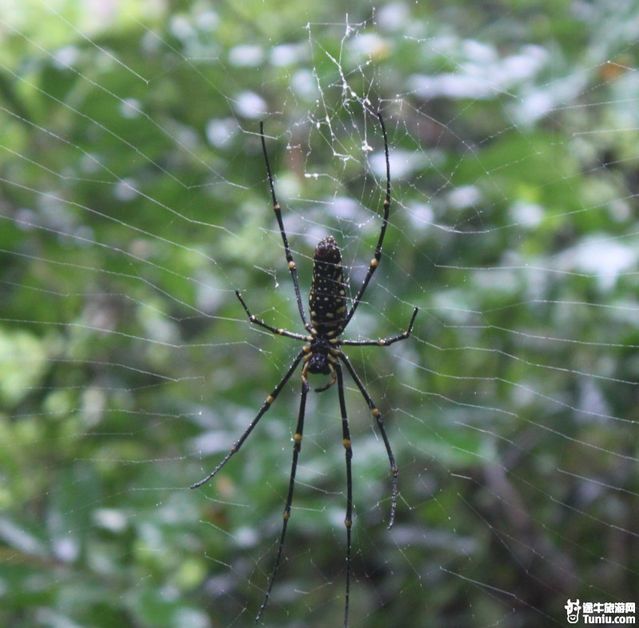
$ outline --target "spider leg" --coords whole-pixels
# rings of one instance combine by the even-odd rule
[[[270,575],[266,592],[264,598],[257,615],[254,621],[259,622],[268,604],[275,578],[280,564],[284,542],[291,511],[297,465],[302,442],[306,400],[309,387],[307,380],[303,376],[298,419],[296,429],[293,439],[293,454],[287,499],[283,515],[282,527],[278,547],[276,559]]]
[[[269,185],[271,193],[273,208],[278,224],[284,247],[287,263],[290,271],[294,286],[296,300],[300,316],[303,324],[306,329],[310,332],[310,326],[307,321],[301,296],[297,268],[291,252],[287,236],[285,230],[281,213],[281,207],[277,201],[271,169],[267,151],[264,133],[264,123],[260,121],[260,137],[266,166]]]
[[[390,171],[389,154],[387,134],[383,118],[380,112],[376,112],[382,130],[384,145],[386,172],[386,187],[385,198],[383,204],[383,220],[381,229],[375,249],[374,256],[370,261],[368,270],[363,282],[343,323],[342,329],[345,329],[355,312],[375,271],[379,265],[382,253],[382,247],[387,227],[391,200],[391,192]]]
[[[223,468],[233,455],[237,452],[248,437],[261,418],[271,406],[275,399],[298,365],[305,351],[300,351],[297,355],[280,381],[271,392],[262,405],[258,413],[248,427],[240,437],[234,444],[226,455],[222,460],[207,476],[190,486],[191,490],[197,488],[205,484],[209,481]]]
[[[351,567],[351,539],[353,503],[352,498],[352,477],[351,466],[352,452],[350,432],[344,395],[344,390],[342,370],[339,364],[336,364],[335,369],[337,376],[338,393],[341,417],[342,421],[343,443],[345,450],[347,485],[347,497],[346,514],[344,522],[346,529],[347,538],[346,555],[346,581],[345,598],[344,621],[344,627],[348,628]]]
[[[346,367],[370,409],[372,414],[375,418],[384,442],[389,461],[391,473],[391,507],[388,526],[389,530],[394,522],[397,507],[398,489],[398,470],[389,440],[387,436],[382,415],[367,391],[359,377],[345,354],[340,353],[339,357]]]
[[[355,346],[388,346],[398,341],[406,339],[411,335],[415,319],[419,309],[415,307],[407,329],[403,332],[394,336],[375,340],[371,339],[355,340],[339,340],[336,344],[338,345]]]
[[[235,293],[247,315],[250,322],[269,331],[274,334],[292,338],[308,342],[312,340],[312,336],[307,336],[289,331],[284,329],[274,327],[266,323],[252,314],[249,310],[239,291],[236,290]]]

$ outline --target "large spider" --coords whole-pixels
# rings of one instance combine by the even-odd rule
[[[386,448],[391,470],[391,504],[388,528],[393,525],[397,506],[398,488],[398,470],[381,414],[346,355],[341,350],[341,346],[388,346],[410,336],[418,309],[414,309],[408,327],[404,332],[388,338],[359,340],[341,339],[342,334],[350,322],[381,259],[383,242],[388,223],[391,195],[389,153],[386,129],[381,113],[377,113],[383,136],[386,170],[386,189],[383,207],[383,222],[373,257],[370,262],[367,273],[350,309],[346,305],[346,292],[348,281],[341,266],[341,252],[334,238],[330,235],[319,242],[314,253],[313,278],[309,295],[310,324],[307,320],[301,296],[297,268],[290,249],[282,218],[281,208],[277,200],[264,136],[263,123],[260,123],[260,135],[272,201],[294,287],[298,310],[307,335],[271,326],[251,313],[238,290],[236,294],[250,322],[276,335],[292,338],[305,343],[280,381],[266,398],[255,418],[221,461],[208,475],[190,487],[197,488],[211,480],[240,448],[281,391],[298,366],[302,361],[300,405],[296,429],[293,439],[293,454],[289,485],[276,559],[269,578],[264,598],[255,620],[259,622],[267,606],[281,559],[291,509],[297,465],[302,443],[306,400],[309,389],[307,377],[308,373],[330,375],[329,382],[315,391],[322,392],[337,384],[346,462],[346,474],[347,488],[345,525],[347,533],[344,626],[348,627],[351,567],[352,487],[351,459],[352,451],[350,432],[345,403],[343,376],[340,361],[345,366],[365,400],[376,422]]]

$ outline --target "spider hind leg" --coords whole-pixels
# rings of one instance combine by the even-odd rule
[[[262,616],[268,604],[273,586],[281,560],[283,548],[285,540],[287,528],[291,513],[298,459],[301,450],[305,413],[306,399],[308,391],[308,384],[303,374],[298,419],[296,429],[293,439],[293,453],[287,498],[282,520],[282,527],[278,545],[276,559],[270,575],[264,598],[257,615],[255,619],[256,623],[261,621]]]

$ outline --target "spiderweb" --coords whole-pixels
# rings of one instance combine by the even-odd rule
[[[381,109],[388,129],[393,201],[382,262],[345,336],[378,338],[405,330],[414,305],[420,308],[412,338],[387,348],[350,348],[348,355],[385,417],[401,476],[397,524],[387,531],[390,485],[385,447],[353,382],[347,379],[346,399],[353,438],[354,526],[351,626],[531,626],[565,624],[567,599],[606,604],[608,616],[635,617],[624,604],[637,601],[637,431],[636,229],[639,11],[634,3],[470,3],[355,5],[347,15],[339,6],[261,3],[252,8],[187,2],[172,11],[161,3],[19,3],[0,2],[0,28],[8,44],[0,64],[0,256],[0,410],[2,487],[0,491],[0,617],[5,625],[251,626],[272,568],[287,488],[300,383],[295,375],[238,454],[210,484],[194,492],[187,487],[210,471],[244,430],[295,354],[297,343],[250,328],[233,291],[239,288],[253,312],[278,327],[302,331],[269,195],[257,130],[264,119],[277,190],[306,301],[315,243],[331,233],[341,245],[353,297],[364,276],[379,232],[385,181],[383,142],[376,112]],[[266,625],[330,626],[343,624],[345,469],[335,388],[310,398],[285,554],[264,620]]]

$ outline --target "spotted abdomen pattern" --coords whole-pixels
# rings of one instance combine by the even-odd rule
[[[320,335],[337,335],[342,329],[347,312],[346,301],[347,280],[344,274],[341,262],[341,252],[333,236],[328,236],[318,243],[314,255],[313,276],[309,299],[311,314],[311,324]]]

